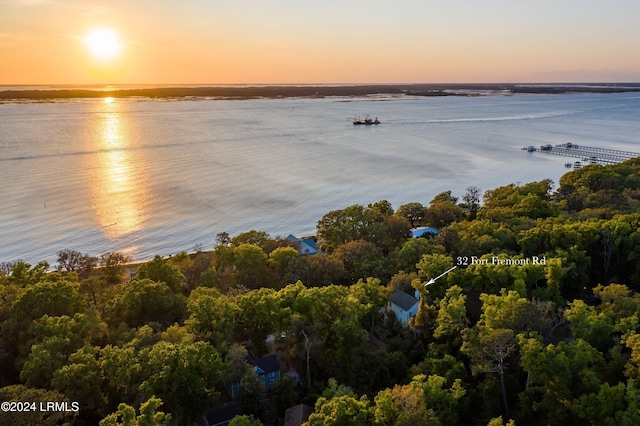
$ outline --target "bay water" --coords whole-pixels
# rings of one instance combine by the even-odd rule
[[[22,260],[32,263],[45,260],[54,266],[58,250],[71,249],[96,256],[114,250],[140,260],[214,246],[216,234],[224,231],[233,236],[252,229],[265,231],[274,236],[314,234],[316,222],[328,211],[387,199],[395,208],[414,200],[427,205],[436,194],[448,190],[460,198],[469,185],[485,190],[512,183],[525,183],[548,178],[558,183],[568,158],[522,151],[523,146],[568,143],[640,152],[640,95],[636,93],[607,94],[417,97],[394,97],[232,100],[85,99],[54,102],[5,103],[0,105],[0,262]],[[354,126],[348,117],[369,114],[383,123],[376,126]]]

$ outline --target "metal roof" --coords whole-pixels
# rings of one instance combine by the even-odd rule
[[[409,310],[418,303],[418,299],[412,296],[401,290],[397,290],[393,292],[390,298],[391,303],[392,303],[403,309],[407,312]]]

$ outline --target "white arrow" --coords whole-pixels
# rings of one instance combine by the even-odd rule
[[[436,277],[431,279],[425,284],[424,285],[425,287],[432,284],[437,280],[443,276],[447,274],[456,268],[458,266],[454,266],[448,270],[440,275]]]

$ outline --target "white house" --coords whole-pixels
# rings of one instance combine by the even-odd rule
[[[389,310],[393,311],[399,321],[403,324],[408,325],[409,323],[409,319],[417,315],[419,306],[419,300],[420,294],[418,290],[415,290],[414,296],[411,295],[401,290],[397,290],[392,293],[388,306]]]

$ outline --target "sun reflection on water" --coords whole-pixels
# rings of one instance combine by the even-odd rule
[[[129,136],[131,123],[124,119],[117,102],[104,100],[97,115],[99,117],[96,122],[94,131],[97,150],[94,178],[91,184],[92,192],[92,198],[97,217],[104,234],[111,239],[117,239],[131,234],[141,229],[144,216],[142,202],[145,190],[143,183],[135,166],[135,154],[131,149]],[[124,252],[134,249],[122,248]]]

